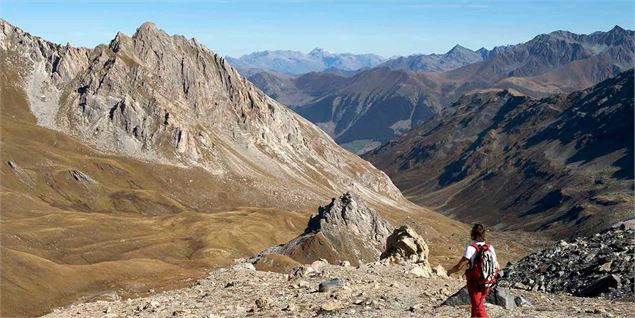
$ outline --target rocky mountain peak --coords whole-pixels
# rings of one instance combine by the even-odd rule
[[[615,25],[610,31],[609,29],[609,33],[626,33],[626,30],[619,26],[620,25]]]
[[[168,34],[164,32],[165,31],[159,29],[153,22],[146,21],[138,27],[136,31],[133,36],[135,38],[142,37],[146,35],[159,33]]]
[[[369,202],[386,205],[402,196],[385,175],[366,162],[340,148],[321,130],[264,94],[243,78],[222,58],[207,48],[182,36],[170,36],[151,23],[144,23],[131,38],[119,32],[108,46],[101,45],[92,50],[68,48],[33,37],[3,21],[2,47],[17,52],[25,62],[19,73],[28,74],[23,83],[33,112],[42,125],[71,135],[102,150],[141,159],[172,165],[199,167],[230,180],[243,179],[255,192],[246,195],[253,196],[257,193],[270,193],[272,187],[291,192],[283,199],[301,202],[300,198],[315,198],[349,190],[374,189],[378,195],[364,197]]]
[[[458,44],[457,44],[445,54],[448,54],[446,55],[455,54],[473,53],[475,52],[471,50]]]

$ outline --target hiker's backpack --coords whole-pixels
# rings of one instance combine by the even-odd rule
[[[475,271],[476,277],[478,277],[478,284],[483,288],[488,288],[494,285],[496,282],[497,277],[496,262],[494,254],[490,248],[492,246],[488,243],[481,246],[475,243],[473,243],[470,245],[476,249],[474,261],[470,264],[471,266],[469,270]]]

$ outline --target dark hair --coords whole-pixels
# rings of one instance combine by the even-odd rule
[[[486,233],[484,226],[481,224],[475,224],[472,229],[471,232],[471,238],[476,241],[485,241],[485,231]]]

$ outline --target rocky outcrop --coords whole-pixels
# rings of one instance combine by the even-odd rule
[[[556,293],[567,293],[579,296],[593,297],[597,296],[615,298],[633,297],[635,270],[635,240],[635,231],[622,225],[588,237],[576,239],[568,242],[562,241],[555,246],[527,256],[516,263],[509,264],[504,270],[499,285],[513,287],[519,289],[534,290]]]
[[[416,277],[421,277],[428,278],[435,274],[443,277],[447,277],[447,273],[440,265],[433,270],[430,265],[428,256],[429,252],[429,248],[424,240],[414,229],[407,225],[404,225],[399,228],[394,230],[392,234],[387,238],[385,251],[381,254],[379,263],[386,265],[396,264],[404,266],[404,272],[408,275],[412,275]]]
[[[338,198],[333,198],[330,204],[320,207],[318,213],[310,218],[307,226],[303,234],[285,244],[267,249],[255,256],[251,261],[256,263],[265,255],[272,253],[286,255],[301,263],[307,264],[322,259],[334,264],[346,261],[353,265],[369,262],[376,261],[384,250],[387,239],[391,231],[391,225],[373,209],[367,206],[350,193],[346,193]]]
[[[222,58],[194,39],[169,35],[151,23],[144,23],[131,37],[119,32],[110,43],[90,49],[54,44],[26,32],[0,19],[0,52],[5,64],[18,74],[38,124],[73,136],[104,151],[163,164],[202,168],[231,182],[238,182],[253,191],[244,191],[236,196],[271,195],[272,188],[287,194],[281,200],[301,202],[349,190],[358,190],[368,203],[393,204],[403,198],[388,178],[369,164],[339,147],[321,130],[263,93],[242,77]]]
[[[418,263],[428,263],[429,248],[424,240],[414,229],[407,225],[404,225],[399,228],[394,230],[392,234],[388,238],[386,244],[386,250],[381,254],[381,259],[391,263],[403,263],[407,262]]]

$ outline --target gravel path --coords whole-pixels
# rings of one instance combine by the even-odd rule
[[[221,269],[210,273],[208,277],[197,282],[189,288],[164,292],[147,297],[109,302],[103,301],[73,305],[62,309],[57,309],[46,317],[272,317],[312,317],[317,316],[342,317],[469,317],[469,306],[452,307],[441,305],[446,298],[465,284],[463,280],[438,276],[426,278],[409,273],[407,267],[396,265],[369,264],[359,268],[331,265],[325,266],[321,276],[289,279],[286,274],[245,270]],[[594,298],[583,298],[517,290],[513,290],[514,294],[522,295],[531,301],[535,306],[506,310],[498,306],[487,304],[489,317],[632,317],[633,303]],[[344,287],[328,292],[318,292],[319,283],[337,277],[344,282]]]

